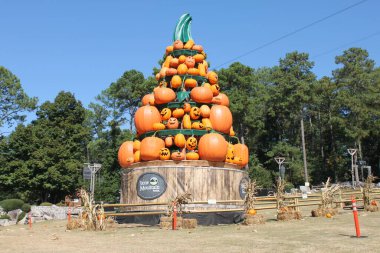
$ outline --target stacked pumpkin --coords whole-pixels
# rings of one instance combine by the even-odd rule
[[[244,145],[239,143],[234,145],[226,141],[236,138],[232,126],[232,115],[229,109],[229,98],[221,92],[218,82],[218,75],[214,72],[208,70],[207,57],[201,45],[197,45],[191,39],[184,43],[179,40],[174,41],[173,45],[167,46],[161,70],[155,75],[159,85],[154,89],[153,93],[145,95],[142,99],[142,106],[137,110],[134,118],[138,140],[125,142],[120,147],[118,156],[120,165],[124,168],[141,161],[160,160],[203,160],[233,163],[243,167],[248,163],[248,148]]]

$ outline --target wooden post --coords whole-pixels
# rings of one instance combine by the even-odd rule
[[[340,206],[342,209],[344,207],[344,203],[342,201],[342,191],[340,188],[339,192],[339,196]]]
[[[294,204],[296,208],[295,207],[296,211],[300,211],[300,207],[298,206],[299,202],[298,198],[296,196],[294,199]]]

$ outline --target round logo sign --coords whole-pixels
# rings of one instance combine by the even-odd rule
[[[245,199],[246,191],[247,184],[249,183],[249,178],[247,177],[243,177],[240,182],[239,187],[239,193],[241,198],[244,199]]]
[[[149,173],[145,173],[141,175],[138,179],[136,187],[138,196],[143,199],[146,200],[150,200],[155,199],[159,197],[166,191],[167,185],[165,180],[160,174],[151,172]]]

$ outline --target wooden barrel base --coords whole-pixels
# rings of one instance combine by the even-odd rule
[[[157,203],[169,203],[177,197],[185,193],[191,193],[191,202],[205,202],[200,204],[188,205],[188,210],[203,210],[220,208],[223,209],[237,209],[236,200],[243,200],[245,192],[244,187],[248,177],[248,173],[240,169],[236,165],[220,162],[210,162],[202,160],[196,161],[187,160],[179,162],[171,161],[154,161],[138,163],[123,171],[121,185],[122,190],[121,195],[121,203],[128,204]],[[155,206],[139,206],[125,208],[128,210],[164,210],[168,208],[164,205],[157,205]],[[223,201],[223,203],[215,203],[218,201]],[[230,203],[225,201],[231,201]]]

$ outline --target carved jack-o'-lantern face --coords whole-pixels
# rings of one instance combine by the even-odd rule
[[[214,85],[210,85],[212,86],[210,87],[213,93],[213,96],[215,96],[219,95],[220,89],[220,88],[219,84],[212,84]]]
[[[161,148],[159,152],[160,158],[160,160],[169,160],[170,158],[170,150],[167,148]]]
[[[173,152],[171,156],[171,159],[177,161],[186,159],[185,158],[185,154],[183,152],[177,151],[175,152]]]
[[[168,120],[171,116],[171,110],[168,108],[163,108],[160,113],[161,115],[161,119],[164,120]]]
[[[225,161],[229,163],[234,163],[234,146],[230,143],[228,143],[228,148],[227,152],[226,159]]]
[[[189,150],[195,150],[197,145],[197,139],[194,137],[192,136],[188,138],[186,144],[186,148]]]
[[[192,107],[190,110],[190,115],[191,119],[199,119],[200,115],[201,117],[200,109],[197,107]]]
[[[233,163],[239,166],[242,166],[243,164],[242,158],[237,156],[235,156],[234,159]]]
[[[195,59],[191,56],[187,56],[189,57],[186,57],[185,63],[188,68],[193,68],[195,65]]]
[[[167,128],[170,129],[177,129],[179,125],[178,119],[173,117],[171,117],[167,122]]]

